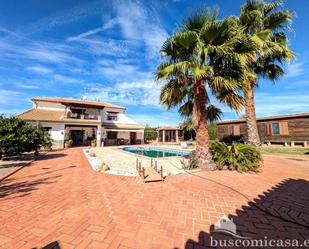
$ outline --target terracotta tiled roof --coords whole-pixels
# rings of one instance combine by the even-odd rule
[[[125,124],[109,123],[102,123],[102,127],[104,128],[111,129],[144,129],[145,127],[139,124]]]
[[[78,123],[89,124],[100,124],[102,120],[74,119],[65,118],[65,112],[63,111],[50,110],[42,109],[31,109],[19,115],[18,116],[18,117],[24,120],[29,121],[39,121],[56,122],[60,122],[68,124],[74,124]]]
[[[105,102],[98,101],[84,100],[75,99],[65,98],[60,98],[57,97],[53,98],[32,98],[32,101],[40,101],[57,103],[70,104],[75,104],[88,106],[105,107],[121,109],[126,109],[125,107],[109,103]]]
[[[282,115],[273,116],[263,117],[257,118],[257,121],[263,121],[272,120],[285,119],[296,118],[309,117],[309,112],[307,112],[305,113],[292,114]],[[229,120],[218,122],[219,125],[222,124],[242,123],[246,121],[245,119],[241,119],[237,120]]]
[[[62,121],[64,117],[65,113],[64,111],[47,110],[39,109],[31,109],[27,111],[18,115],[18,117],[24,120],[31,121]]]

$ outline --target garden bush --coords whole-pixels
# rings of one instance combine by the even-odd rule
[[[156,140],[157,138],[157,132],[156,128],[152,128],[148,126],[146,126],[144,132],[144,140],[147,141]]]
[[[255,172],[259,171],[262,163],[262,159],[260,151],[256,147],[245,144],[233,143],[229,145],[223,142],[212,142],[210,146],[210,150],[212,154],[214,161],[217,163],[218,169],[222,169],[225,165],[231,170],[236,170],[239,172],[246,172],[251,171]]]
[[[51,148],[51,140],[47,131],[43,130],[45,129],[39,125],[33,125],[26,122],[16,117],[5,117],[0,114],[0,159],[3,155],[8,156],[18,155],[25,152],[29,152],[33,151],[37,153],[41,147],[47,148]]]

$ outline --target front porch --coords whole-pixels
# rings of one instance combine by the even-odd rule
[[[70,140],[70,138],[73,142],[72,146],[76,147],[81,146],[90,146],[92,141],[96,139],[96,145],[98,148],[101,144],[101,126],[99,125],[75,125],[69,124],[71,125],[65,125],[65,136],[64,141]]]
[[[109,146],[126,145],[130,145],[143,144],[144,142],[144,131],[142,130],[130,130],[110,129],[105,129],[101,132],[103,132],[103,136],[104,146]]]

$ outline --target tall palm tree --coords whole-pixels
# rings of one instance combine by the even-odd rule
[[[165,59],[158,67],[156,73],[157,80],[162,80],[165,84],[162,89],[160,99],[162,104],[169,109],[175,107],[180,107],[180,113],[185,113],[191,110],[196,132],[196,149],[195,154],[199,167],[211,170],[216,168],[209,150],[209,141],[207,123],[207,105],[210,105],[210,101],[209,94],[211,94],[221,102],[225,103],[234,109],[239,110],[242,106],[243,101],[242,97],[238,94],[245,76],[245,67],[248,62],[248,52],[251,48],[250,41],[244,41],[245,38],[239,30],[236,18],[232,17],[227,18],[221,21],[217,21],[217,12],[208,10],[197,14],[185,20],[183,26],[172,35],[163,45],[161,49],[162,54]]]
[[[251,78],[251,80],[244,81],[245,90],[245,103],[247,134],[247,143],[256,146],[260,146],[261,144],[256,121],[256,116],[254,98],[254,90],[258,85],[258,80],[260,77],[272,80],[274,82],[278,77],[282,76],[284,72],[281,66],[284,62],[288,61],[294,56],[288,45],[288,38],[286,32],[292,19],[293,13],[288,10],[280,10],[281,2],[277,1],[269,3],[266,3],[262,0],[248,0],[241,8],[239,23],[247,37],[256,44],[256,50],[253,57],[248,66],[251,73],[256,76]]]

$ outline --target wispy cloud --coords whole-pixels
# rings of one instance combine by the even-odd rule
[[[27,89],[33,90],[34,89],[39,89],[43,86],[40,84],[31,84],[23,82],[17,82],[13,84],[18,88]]]
[[[287,93],[280,95],[281,94],[259,93],[256,94],[256,110],[258,116],[264,116],[282,114],[304,112],[304,110],[309,110],[309,100],[308,96],[309,94],[308,90],[303,92],[291,93]]]
[[[98,41],[98,37],[92,38],[89,37],[109,29],[118,28],[127,44],[128,45],[136,46],[136,43],[145,48],[147,57],[151,59],[159,56],[159,49],[168,35],[151,9],[141,2],[133,1],[114,1],[112,4],[112,8],[114,12],[114,16],[97,28],[86,31],[78,35],[68,37],[66,41],[76,41],[84,43],[88,43],[88,45],[97,46],[104,45],[102,39]],[[126,50],[123,46],[123,40],[114,40],[110,39],[108,42],[108,47],[104,48],[107,52],[110,46]],[[119,30],[115,31],[119,33]]]
[[[115,26],[118,22],[118,20],[116,19],[110,19],[109,21],[105,23],[102,27],[100,27],[93,29],[87,31],[80,34],[76,36],[72,36],[67,38],[67,41],[77,41],[92,35],[96,34],[100,32],[102,32]]]
[[[87,1],[86,3],[78,4],[71,8],[66,9],[53,13],[50,15],[35,21],[32,23],[21,27],[20,30],[29,35],[35,33],[53,29],[62,26],[70,24],[87,18],[90,16],[101,15],[104,5],[102,1],[97,0],[93,1]]]
[[[85,94],[89,99],[94,99],[98,100],[114,102],[127,105],[145,106],[160,107],[159,102],[160,86],[155,82],[151,80],[140,80],[142,81],[130,82],[126,82],[118,83],[113,86],[103,86],[93,87],[89,88]]]
[[[30,66],[26,67],[26,70],[32,72],[40,74],[48,74],[53,72],[53,70],[49,68],[39,65],[35,66]]]
[[[126,1],[116,1],[114,7],[116,11],[117,19],[123,34],[127,39],[131,39],[140,41],[145,45],[147,53],[150,58],[158,55],[159,49],[168,35],[164,28],[161,26],[160,22],[151,10],[145,6],[140,2]]]
[[[54,74],[53,73],[52,78],[58,82],[67,83],[83,83],[83,81],[78,79],[78,78],[71,77],[59,74]]]
[[[133,118],[138,122],[144,125],[148,124],[149,125],[153,127],[164,126],[172,126],[177,125],[181,122],[181,118],[179,117],[178,113],[169,111],[160,111],[156,110],[156,112],[151,114],[135,114],[137,113],[132,114],[132,118]]]
[[[0,90],[0,104],[10,104],[12,102],[16,102],[16,100],[20,99],[23,95],[23,93],[21,92],[10,90]]]
[[[305,66],[303,62],[295,62],[293,63],[288,65],[286,75],[286,76],[284,77],[289,78],[300,76],[304,74],[305,70],[304,66]]]

